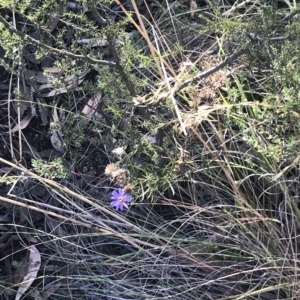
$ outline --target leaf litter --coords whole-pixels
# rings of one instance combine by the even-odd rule
[[[41,265],[41,257],[40,253],[36,247],[34,246],[30,246],[28,250],[29,253],[25,268],[23,269],[24,275],[21,282],[17,285],[19,285],[15,299],[16,300],[20,300],[21,296],[22,297],[32,284],[33,282],[36,278]]]

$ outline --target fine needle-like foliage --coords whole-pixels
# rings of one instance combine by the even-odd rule
[[[205,1],[95,0],[72,1],[0,0],[0,150],[0,299],[97,299],[260,300],[299,299],[299,261],[300,207],[299,203],[300,71],[299,65],[300,5],[294,0],[275,1],[209,0]]]

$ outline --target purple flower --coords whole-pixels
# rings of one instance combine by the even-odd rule
[[[127,210],[128,208],[127,203],[132,201],[132,196],[127,194],[126,193],[124,189],[120,188],[117,190],[112,192],[112,196],[111,199],[113,200],[110,205],[118,210],[118,209],[123,210],[124,206]]]

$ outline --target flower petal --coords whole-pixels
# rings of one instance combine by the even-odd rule
[[[111,199],[117,199],[119,196],[119,192],[115,190],[115,191],[112,192],[112,196]]]
[[[128,205],[127,204],[123,202],[124,207],[127,209],[129,209]]]
[[[120,188],[119,190],[119,194],[120,196],[124,196],[126,194],[124,189]]]
[[[132,200],[132,196],[127,194],[124,195],[124,200],[122,201],[127,202],[131,202]]]
[[[124,203],[122,202],[120,202],[118,206],[118,208],[120,208],[121,212],[123,209],[123,207]],[[118,210],[118,209],[117,209],[117,210]]]
[[[116,201],[112,201],[110,205],[114,207],[119,205],[120,202],[117,200]]]

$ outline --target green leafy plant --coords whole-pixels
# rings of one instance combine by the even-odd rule
[[[52,161],[48,162],[41,159],[32,159],[31,162],[35,172],[39,175],[50,179],[63,179],[67,177],[68,173],[66,168],[61,158],[56,158]]]

